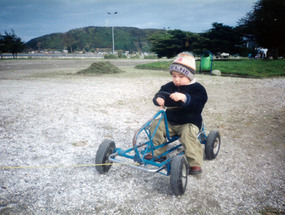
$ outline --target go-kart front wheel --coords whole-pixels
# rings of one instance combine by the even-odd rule
[[[218,154],[220,147],[221,144],[220,135],[218,131],[211,131],[208,136],[207,139],[205,146],[205,153],[206,157],[208,160],[212,160],[216,158]]]
[[[100,144],[100,145],[97,151],[95,161],[97,171],[101,174],[108,172],[111,167],[112,163],[112,162],[109,161],[109,156],[115,151],[116,147],[114,141],[106,139]],[[108,165],[109,164],[111,165]]]
[[[184,156],[181,155],[179,156],[174,157],[171,163],[171,169],[170,182],[171,188],[173,192],[176,196],[181,195],[183,195],[186,189],[187,183],[188,169],[188,165],[186,160]]]

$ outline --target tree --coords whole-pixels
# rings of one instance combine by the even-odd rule
[[[225,52],[233,54],[233,53],[237,53],[239,52],[239,48],[238,48],[243,42],[241,33],[238,32],[238,30],[230,26],[224,25],[221,23],[216,22],[212,24],[213,27],[205,33],[201,35],[205,38],[207,38],[208,39],[204,41],[204,45],[202,46],[206,46],[208,50],[211,50],[211,52],[216,53]]]
[[[264,48],[268,48],[270,53],[272,53],[274,59],[277,59],[280,54],[284,54],[285,50],[285,35],[284,31],[285,23],[285,0],[260,0],[255,3],[252,11],[251,11],[243,18],[238,22],[239,26],[242,30],[245,36],[250,37],[254,37],[257,43]]]
[[[63,34],[63,41],[64,45],[68,50],[70,53],[73,53],[73,45],[76,41],[74,37],[69,33],[65,33],[67,34]]]
[[[5,32],[5,34],[2,38],[0,42],[1,52],[1,59],[2,57],[2,53],[8,52],[12,53],[13,57],[13,58],[17,58],[17,54],[25,49],[25,45],[24,42],[21,41],[21,38],[17,37],[13,29],[10,31],[12,31],[11,33]]]
[[[148,39],[152,42],[152,46],[151,51],[155,52],[158,56],[159,58],[164,56],[168,58],[174,57],[175,56],[179,53],[186,50],[189,45],[186,33],[180,30],[170,30],[166,32],[168,33],[159,33],[152,36]]]
[[[0,34],[0,50],[1,60],[3,58],[3,54],[5,51],[5,45],[4,40],[4,36]]]
[[[203,52],[208,50],[209,39],[205,37],[201,34],[195,33],[187,32],[187,38],[188,50],[198,55],[201,55]]]

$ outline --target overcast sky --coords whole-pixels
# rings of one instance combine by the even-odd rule
[[[151,28],[160,29],[167,28],[200,33],[210,29],[213,22],[223,23],[225,25],[236,26],[238,20],[244,17],[250,11],[257,0],[0,0],[0,33],[10,32],[14,28],[16,35],[26,42],[34,38],[48,34],[55,33],[63,33],[72,29],[90,26],[121,26],[143,28]],[[110,16],[107,12],[111,12]]]

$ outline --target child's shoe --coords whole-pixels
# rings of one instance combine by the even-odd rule
[[[152,154],[148,153],[150,154],[146,154],[144,157],[144,159],[149,160],[153,159],[153,158]]]
[[[194,167],[190,167],[189,172],[190,175],[197,175],[202,173],[202,171],[201,167],[197,166],[192,166]]]
[[[163,156],[159,158],[155,157],[154,156],[154,161],[158,162],[162,162],[166,160],[167,159],[166,156]],[[151,153],[147,154],[144,156],[144,159],[149,160],[153,159],[153,157]]]

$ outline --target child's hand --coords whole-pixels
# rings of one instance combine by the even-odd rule
[[[182,93],[177,93],[179,92],[175,93],[172,93],[170,96],[170,98],[176,102],[181,101],[185,103],[186,97],[186,95]]]
[[[165,100],[163,98],[159,97],[156,99],[157,104],[162,108],[164,108]]]

